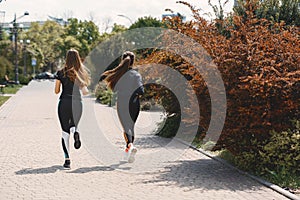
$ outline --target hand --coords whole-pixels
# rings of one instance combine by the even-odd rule
[[[89,91],[87,87],[85,86],[81,88],[82,94],[84,95],[88,95],[89,93]]]

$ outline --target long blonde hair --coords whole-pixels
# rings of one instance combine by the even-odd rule
[[[80,56],[77,50],[73,49],[69,49],[67,53],[65,62],[65,66],[63,70],[64,71],[64,75],[68,77],[72,82],[77,83],[80,87],[84,87],[89,85],[91,80],[90,76],[89,71],[83,64],[80,58]]]
[[[128,70],[134,63],[135,57],[134,53],[130,52],[131,51],[126,51],[122,56],[122,60],[120,64],[115,68],[107,71],[102,74],[105,78],[106,79],[104,79],[107,84],[109,88],[113,90],[115,86],[119,80]]]

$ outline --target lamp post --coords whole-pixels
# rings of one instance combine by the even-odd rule
[[[15,83],[18,84],[19,84],[18,60],[18,47],[17,43],[18,39],[18,33],[21,29],[22,31],[23,26],[22,24],[18,24],[16,20],[30,14],[27,12],[26,11],[23,15],[17,18],[16,19],[16,14],[14,15],[14,19],[11,23],[13,24],[10,24],[10,29],[13,36],[14,42],[14,53],[15,57],[14,61],[15,69]]]

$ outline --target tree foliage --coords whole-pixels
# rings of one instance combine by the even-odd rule
[[[92,86],[97,85],[100,77],[100,74],[104,72],[103,70],[106,69],[111,69],[115,67],[119,64],[120,60],[120,58],[124,50],[129,46],[126,42],[122,33],[128,29],[124,27],[124,26],[116,24],[115,23],[112,29],[112,32],[108,33],[105,33],[100,36],[98,45],[90,52],[89,56],[86,57],[85,61],[85,65],[90,69],[92,76]]]
[[[38,61],[39,65],[38,67],[43,71],[51,70],[52,72],[54,71],[61,53],[60,48],[60,44],[61,38],[64,32],[64,28],[56,22],[52,21],[47,21],[42,26],[37,23],[33,23],[30,29],[26,33],[26,38],[30,39],[31,43],[31,47],[32,57],[35,57]]]
[[[75,18],[72,18],[68,20],[68,24],[65,31],[63,39],[64,39],[62,44],[61,47],[65,47],[61,50],[64,56],[66,52],[69,48],[74,47],[72,48],[77,48],[79,52],[82,57],[86,57],[91,50],[97,45],[100,37],[100,34],[97,26],[91,21],[82,21]]]
[[[299,26],[300,24],[300,0],[265,0],[263,1],[251,0],[251,6],[253,6],[253,10],[257,18],[264,18],[270,20],[270,21],[279,23],[283,21],[288,25],[294,25]],[[246,6],[250,4],[243,0],[239,0],[237,5],[234,9],[236,13],[246,18],[247,16],[246,10],[250,10]]]
[[[144,16],[146,17],[138,18],[139,19],[128,28],[131,29],[147,27],[164,27],[164,23],[163,23],[159,20],[150,16]]]
[[[0,84],[4,82],[5,80],[4,78],[6,74],[9,78],[13,79],[14,78],[13,75],[13,66],[10,61],[5,58],[4,56],[0,56]]]
[[[32,58],[36,58],[39,65],[41,71],[46,71],[50,70],[54,72],[65,56],[67,51],[71,48],[75,48],[79,51],[82,58],[85,58],[91,50],[93,48],[97,45],[100,39],[100,35],[97,26],[93,22],[89,21],[80,21],[74,18],[68,20],[69,23],[67,25],[63,26],[53,21],[46,21],[46,24],[40,25],[37,23],[32,23],[30,29],[26,33],[24,37],[30,39],[31,42],[28,50]]]

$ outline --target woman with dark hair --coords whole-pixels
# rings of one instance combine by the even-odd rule
[[[86,96],[88,93],[87,87],[90,83],[90,76],[88,71],[82,63],[78,51],[74,49],[70,49],[67,53],[64,67],[62,69],[58,70],[56,74],[55,93],[59,95],[62,85],[62,91],[60,96],[60,100],[58,106],[58,115],[60,123],[62,130],[62,145],[65,157],[65,162],[63,166],[66,168],[70,168],[69,146],[69,142],[70,134],[74,134],[74,145],[75,149],[79,149],[81,145],[79,134],[77,130],[78,124],[80,120],[82,114],[82,110],[81,93]]]
[[[115,68],[111,70],[104,72],[101,76],[100,81],[104,80],[107,84],[109,88],[113,90],[117,95],[117,111],[120,122],[123,128],[123,133],[126,144],[125,153],[127,161],[131,163],[135,160],[135,156],[137,149],[133,145],[135,135],[134,132],[134,126],[139,114],[140,110],[140,105],[139,96],[144,93],[144,89],[141,76],[136,70],[132,69],[134,63],[135,57],[134,53],[127,51],[123,53],[121,63]]]

